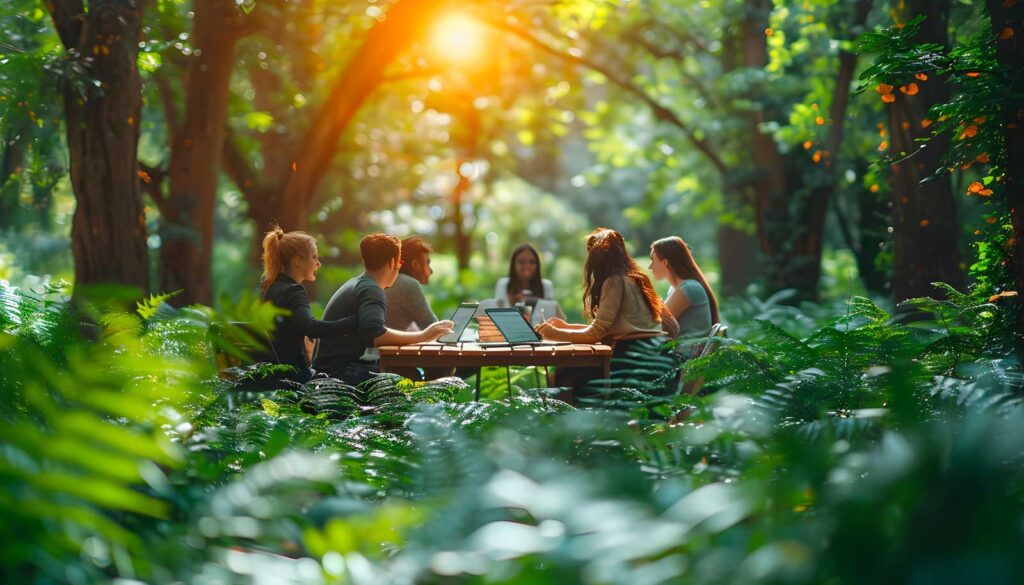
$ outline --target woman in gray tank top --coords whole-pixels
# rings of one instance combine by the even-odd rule
[[[718,303],[705,277],[693,257],[687,245],[681,238],[673,236],[661,239],[652,244],[649,267],[655,280],[666,280],[672,285],[665,300],[666,305],[676,318],[679,325],[679,338],[707,336],[713,324],[719,322]]]

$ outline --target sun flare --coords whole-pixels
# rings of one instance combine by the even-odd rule
[[[433,25],[430,37],[430,44],[433,51],[442,58],[448,61],[459,63],[467,63],[478,60],[483,48],[484,30],[482,24],[477,20],[468,15],[456,12],[443,15]]]

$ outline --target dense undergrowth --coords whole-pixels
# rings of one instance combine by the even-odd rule
[[[456,377],[421,385],[388,375],[357,388],[321,378],[301,386],[278,382],[265,366],[237,368],[217,376],[212,350],[231,351],[232,321],[271,322],[274,310],[247,302],[221,315],[200,306],[176,311],[154,299],[130,312],[107,302],[70,311],[59,289],[28,294],[2,285],[0,296],[0,583],[454,583],[1024,583],[1024,379],[1013,355],[1013,334],[998,307],[967,296],[911,303],[933,318],[902,323],[864,298],[840,308],[786,306],[777,299],[734,302],[729,309],[730,337],[711,355],[683,365],[684,378],[704,377],[703,396],[676,396],[676,354],[652,345],[638,347],[611,389],[572,408],[533,386],[533,372],[519,372],[510,393],[490,379],[482,403],[471,402],[469,387]]]

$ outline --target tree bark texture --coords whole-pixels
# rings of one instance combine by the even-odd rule
[[[141,80],[136,66],[141,27],[141,4],[131,0],[92,0],[87,14],[79,0],[48,0],[47,5],[74,69],[82,78],[69,80],[63,91],[67,128],[71,184],[77,203],[72,225],[72,248],[74,257],[76,296],[80,285],[111,283],[129,285],[148,293],[149,277],[145,219],[139,190],[138,165],[136,153],[139,136],[141,101]]]
[[[227,123],[229,87],[242,16],[233,3],[217,0],[196,0],[194,27],[191,34],[194,51],[186,73],[185,109],[182,124],[173,134],[169,172],[169,195],[163,208],[165,212],[161,229],[161,258],[160,286],[163,291],[183,290],[174,300],[178,304],[210,303],[212,299],[211,269],[217,187]]]
[[[751,158],[754,168],[754,175],[751,185],[755,193],[754,203],[756,224],[761,249],[770,264],[769,287],[774,290],[785,288],[792,283],[787,274],[789,260],[785,242],[791,238],[790,201],[787,192],[785,161],[772,136],[762,130],[762,125],[773,118],[773,113],[763,108],[751,112],[748,117],[748,129],[751,139]],[[769,61],[766,32],[772,7],[771,0],[745,0],[742,26],[743,36],[742,50],[744,67],[762,71]]]
[[[892,195],[893,259],[892,289],[896,302],[920,296],[936,296],[938,292],[931,283],[940,281],[961,289],[965,283],[958,247],[957,207],[948,174],[933,176],[949,149],[950,141],[948,134],[936,136],[923,145],[915,141],[930,137],[930,132],[922,126],[930,107],[948,100],[949,92],[944,81],[936,76],[918,84],[920,92],[913,96],[894,91],[897,100],[887,106],[888,127],[891,140],[890,151],[900,159],[890,167],[889,181]],[[916,42],[948,45],[948,1],[922,0],[906,0],[904,9],[895,15],[899,22],[905,22],[920,14],[926,15]]]
[[[988,7],[996,40],[996,57],[1002,71],[1007,77],[1007,88],[1006,101],[1002,106],[1003,118],[1000,122],[1005,133],[1006,149],[1005,186],[1013,233],[1009,243],[1009,267],[1017,293],[1019,333],[1024,331],[1024,312],[1021,308],[1021,297],[1024,293],[1024,88],[1021,84],[1024,77],[1024,3],[1019,2],[1009,6],[1001,0],[987,0]]]

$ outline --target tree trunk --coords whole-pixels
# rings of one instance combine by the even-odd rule
[[[769,279],[769,287],[774,290],[785,287],[785,243],[790,236],[789,203],[786,194],[785,162],[771,135],[762,131],[762,124],[772,118],[763,108],[751,112],[748,117],[748,131],[751,137],[751,159],[754,165],[754,177],[751,183],[755,193],[755,217],[760,246],[771,266],[772,274]],[[772,4],[770,0],[746,0],[744,5],[743,32],[743,63],[745,67],[762,70],[768,64],[767,38],[764,32],[768,25]]]
[[[896,92],[896,101],[887,107],[891,149],[901,160],[891,166],[889,179],[893,201],[893,294],[897,302],[920,296],[935,296],[938,292],[931,283],[941,281],[961,289],[964,283],[958,248],[957,208],[949,176],[944,174],[922,183],[942,165],[942,159],[949,149],[950,139],[947,133],[930,139],[923,147],[915,141],[930,136],[930,132],[921,126],[930,107],[948,100],[948,89],[944,81],[937,76],[919,84],[919,94],[912,96]],[[916,42],[948,45],[948,1],[922,0],[906,0],[904,10],[896,12],[898,22],[905,22],[920,14],[927,15]]]
[[[717,292],[720,296],[727,297],[744,294],[748,286],[761,277],[761,263],[759,241],[756,233],[751,233],[736,226],[719,220],[717,238],[719,269],[719,280]],[[721,169],[719,173],[724,209],[732,215],[742,217],[751,216],[751,198],[744,190],[748,186],[746,181],[738,182],[736,169]],[[726,76],[735,71],[742,57],[743,35],[740,31],[731,33],[723,38],[723,46],[720,53],[722,76]],[[746,155],[751,147],[747,141],[750,137],[745,135],[740,138],[742,145],[741,151]],[[717,151],[727,151],[729,146],[721,147]],[[704,93],[705,97],[714,102],[709,93]],[[737,31],[737,27],[727,27],[731,31]],[[718,113],[723,116],[732,114]]]
[[[852,193],[857,203],[857,238],[854,250],[859,273],[867,290],[872,293],[881,295],[889,293],[890,278],[886,271],[878,267],[877,260],[889,238],[887,231],[890,220],[889,199],[881,193],[861,188]],[[855,169],[857,176],[862,177],[869,172],[869,160],[860,158]]]
[[[75,295],[79,295],[80,285],[115,283],[136,287],[144,294],[150,288],[145,223],[138,182],[137,144],[139,136],[141,101],[141,82],[136,63],[141,29],[141,4],[127,0],[91,0],[87,14],[79,0],[51,0],[47,5],[69,57],[78,60],[87,75],[99,83],[99,88],[89,88],[84,95],[70,83],[64,90],[71,183],[77,202],[72,224],[72,246],[75,268]]]
[[[17,130],[0,135],[1,143],[0,147],[0,231],[20,231],[19,212],[19,194],[22,183],[23,164],[25,152],[23,140]]]
[[[399,0],[387,13],[385,20],[371,29],[366,38],[335,82],[328,97],[312,120],[299,152],[290,160],[285,182],[284,196],[276,219],[285,230],[305,228],[317,186],[328,169],[340,137],[370,93],[380,85],[387,67],[393,60],[418,39],[433,13],[445,4],[444,0]]]
[[[176,133],[171,149],[168,206],[161,232],[161,261],[160,284],[163,291],[183,290],[173,301],[181,304],[210,303],[212,299],[211,269],[217,186],[227,120],[229,89],[241,16],[233,4],[219,0],[197,0],[195,6],[195,22],[191,37],[195,51],[186,73],[186,103],[183,123]]]
[[[1024,4],[1020,3],[1010,6],[1000,0],[988,0],[988,7],[992,22],[993,32],[996,37],[996,56],[1000,66],[1009,80],[1018,80],[1017,84],[1008,84],[1016,88],[1003,105],[1002,127],[1005,133],[1006,143],[1005,188],[1011,215],[1012,236],[1009,242],[1009,266],[1017,295],[1024,295],[1024,96],[1018,81],[1024,73]],[[1024,310],[1020,309],[1021,297],[1017,296],[1018,312],[1017,319],[1019,333],[1024,331]]]
[[[857,63],[857,54],[841,49],[838,56],[839,65],[830,112],[829,129],[824,148],[824,156],[821,162],[823,172],[819,183],[812,186],[793,223],[796,229],[788,256],[790,261],[783,265],[784,273],[775,279],[781,286],[797,288],[803,298],[817,300],[825,235],[826,217],[830,200],[833,196],[838,179],[837,173],[851,88]],[[863,27],[871,8],[872,0],[859,0],[854,9],[853,27]]]

